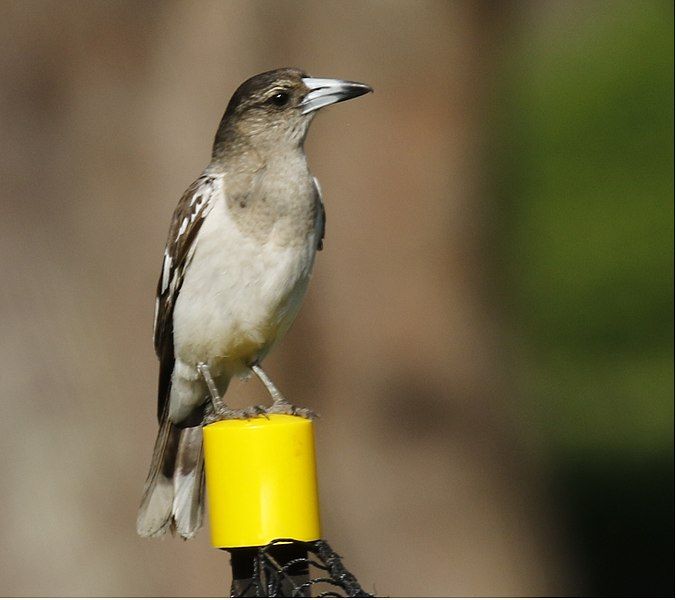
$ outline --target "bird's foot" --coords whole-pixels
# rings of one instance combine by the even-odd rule
[[[211,424],[222,420],[249,419],[261,416],[266,416],[267,412],[266,408],[260,405],[251,406],[241,409],[232,409],[222,403],[217,410],[209,410],[205,417],[204,422],[205,425]]]
[[[272,405],[266,409],[266,414],[282,414],[301,417],[312,420],[318,417],[319,415],[310,409],[299,407],[293,405],[285,399],[276,399]]]

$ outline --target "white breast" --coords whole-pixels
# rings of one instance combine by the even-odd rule
[[[307,239],[295,244],[280,244],[274,228],[266,241],[260,241],[242,233],[230,215],[222,191],[217,188],[215,203],[200,230],[191,262],[187,270],[174,312],[174,340],[176,358],[188,366],[207,361],[215,372],[230,376],[245,369],[245,363],[264,356],[278,338],[285,333],[298,312],[312,269],[317,241],[315,232],[311,232]]]

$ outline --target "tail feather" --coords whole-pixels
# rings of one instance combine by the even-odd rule
[[[201,427],[180,429],[165,418],[161,422],[152,457],[151,466],[144,488],[144,493],[137,517],[137,533],[143,537],[162,537],[170,530],[175,530],[186,539],[192,537],[202,524],[204,476]]]
[[[202,524],[204,504],[203,500],[204,486],[204,469],[202,427],[196,427],[182,429],[174,472],[173,487],[174,494],[172,509],[175,529],[185,540],[193,537]]]

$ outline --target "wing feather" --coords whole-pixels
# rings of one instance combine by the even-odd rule
[[[183,282],[184,276],[193,254],[196,240],[202,224],[212,207],[215,187],[214,178],[203,174],[188,188],[180,200],[173,214],[163,259],[163,265],[157,288],[154,333],[154,342],[155,350],[160,362],[158,393],[158,419],[161,420],[168,399],[174,365],[173,320],[173,311]]]
[[[317,246],[317,250],[320,251],[324,248],[324,241],[326,226],[326,212],[322,201],[322,197],[320,185],[318,179],[315,177],[313,177],[313,181],[315,189],[317,201],[319,204],[320,217],[319,224],[319,236]]]

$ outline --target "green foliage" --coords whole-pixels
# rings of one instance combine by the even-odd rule
[[[674,234],[673,5],[666,2],[619,2],[605,5],[614,9],[581,19],[560,19],[526,31],[505,82],[511,100],[502,115],[505,156],[504,194],[508,233],[505,242],[511,287],[515,290],[515,311],[528,336],[521,371],[525,394],[555,449],[571,452],[640,450],[650,452],[666,450],[672,446],[674,378]]]

